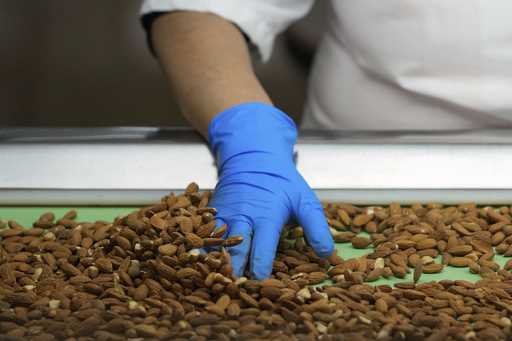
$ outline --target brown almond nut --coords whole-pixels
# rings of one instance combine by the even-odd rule
[[[381,268],[377,268],[372,270],[364,277],[364,281],[367,282],[373,282],[377,280],[381,277],[383,273],[383,269]],[[357,282],[359,281],[354,281]]]
[[[103,225],[99,227],[98,227],[94,233],[93,237],[94,239],[94,241],[99,241],[104,239],[107,238],[109,230],[111,229],[111,225]]]
[[[166,256],[174,256],[176,253],[178,249],[178,248],[176,245],[172,244],[168,243],[170,244],[164,244],[158,247],[158,250],[161,255]]]
[[[509,245],[507,249],[503,254],[503,256],[508,257],[512,256],[512,245]]]
[[[494,252],[491,251],[491,252],[484,254],[480,257],[480,260],[487,260],[485,261],[493,260],[495,255]]]
[[[81,245],[83,248],[88,249],[93,245],[94,241],[92,238],[88,237],[84,237],[83,239],[82,237]]]
[[[82,238],[81,230],[77,228],[75,228],[71,234],[71,235],[69,239],[69,244],[74,246],[78,246],[81,244]]]
[[[182,268],[176,272],[176,276],[179,278],[184,278],[184,279],[188,278],[195,277],[201,278],[201,273],[200,273],[196,270],[192,268]]]
[[[506,237],[504,233],[501,231],[499,231],[492,236],[491,241],[492,245],[495,246],[499,245],[505,238]]]
[[[95,283],[90,282],[84,284],[83,287],[85,291],[95,295],[100,295],[104,292],[103,287]]]
[[[22,251],[25,247],[25,245],[21,243],[11,242],[3,242],[2,246],[7,252],[11,254],[15,254]]]
[[[313,272],[309,273],[307,277],[308,283],[310,285],[314,285],[319,284],[323,282],[328,279],[328,275],[323,272],[318,272],[320,271],[316,272]]]
[[[321,270],[321,268],[315,263],[307,263],[299,265],[293,269],[296,271],[294,272],[299,273],[308,273]]]
[[[228,316],[233,317],[238,317],[240,314],[241,310],[239,304],[236,302],[231,302],[226,309],[226,312]]]
[[[191,202],[189,198],[183,195],[179,195],[181,196],[176,197],[176,201],[172,207],[172,209],[176,209],[185,208],[191,205]]]
[[[216,221],[213,220],[201,226],[197,229],[196,233],[199,237],[204,238],[208,238],[212,234],[215,229],[216,225]]]
[[[426,274],[438,273],[442,271],[443,267],[443,265],[438,263],[430,263],[432,264],[423,265],[422,273],[428,273]]]
[[[377,223],[374,221],[369,221],[365,226],[365,230],[367,233],[371,235],[376,233],[378,229]]]
[[[500,254],[504,254],[509,248],[511,246],[507,243],[503,242],[501,243],[495,247],[495,249],[496,253]],[[489,252],[489,251],[490,250],[486,251]]]
[[[415,247],[417,250],[421,250],[434,248],[437,247],[437,242],[435,239],[431,238],[426,238],[417,242]]]
[[[0,238],[1,236],[4,240],[4,242],[6,238],[22,235],[24,231],[24,229],[20,227],[21,228],[17,228],[5,229],[0,231]]]
[[[415,269],[414,270],[413,279],[414,283],[416,283],[418,282],[420,278],[422,273],[423,273],[423,261],[416,261]]]
[[[60,261],[59,263],[59,267],[69,276],[77,276],[82,274],[80,270],[68,262],[66,261]]]
[[[366,271],[368,268],[368,259],[365,257],[359,257],[357,260],[357,266],[354,270],[361,272],[366,272]]]
[[[180,216],[178,217],[174,217],[175,221],[178,223],[180,231],[185,234],[194,232],[194,226],[193,222],[191,218],[186,216]]]
[[[13,306],[29,306],[33,304],[36,300],[36,296],[34,293],[28,292],[30,293],[7,293],[3,298],[4,301],[12,305]]]
[[[446,248],[448,249],[455,246],[459,244],[459,240],[457,236],[455,235],[451,235],[448,239]]]
[[[341,265],[333,267],[332,268],[328,270],[328,275],[332,277],[336,277],[336,276],[344,274],[346,268],[344,264]]]
[[[231,299],[229,295],[224,294],[219,297],[215,304],[220,308],[223,310],[227,309],[231,302]]]
[[[423,232],[425,232],[422,228],[418,226],[410,225],[412,226],[408,226],[408,231],[413,234],[412,235],[410,238],[412,240],[416,242],[417,243],[422,240],[430,238],[429,237],[429,235]]]
[[[422,300],[426,298],[427,296],[426,294],[418,290],[411,289],[407,289],[403,291],[404,298],[405,297],[412,300]]]
[[[504,266],[504,270],[507,270],[508,271],[512,269],[512,260],[508,260],[505,264]]]
[[[471,245],[457,245],[449,248],[447,248],[447,252],[453,255],[454,256],[464,256],[472,251],[473,249]]]
[[[149,220],[149,222],[151,225],[159,230],[166,230],[169,226],[170,225],[169,222],[158,215],[154,214]]]
[[[102,272],[111,273],[113,270],[113,265],[111,260],[107,258],[99,258],[95,260],[95,266]]]
[[[356,216],[355,216],[353,220],[352,221],[352,225],[358,227],[360,227],[366,225],[372,218],[373,217],[367,214],[361,214]]]
[[[303,306],[303,310],[311,314],[315,312],[331,313],[333,312],[333,308],[330,304],[329,306],[329,301],[326,299],[322,298],[317,300],[310,304],[306,305]]]
[[[127,250],[131,250],[131,242],[126,238],[120,235],[117,235],[114,239],[117,245],[119,245],[122,249]]]
[[[471,244],[476,251],[484,253],[487,253],[491,251],[492,246],[491,244],[484,241],[485,240],[477,239],[472,239],[471,242]]]
[[[221,308],[214,304],[205,307],[205,310],[210,313],[223,317],[225,316],[225,310],[221,309]]]
[[[336,250],[326,259],[328,260],[330,265],[333,266],[335,266],[343,263],[343,259],[339,256],[337,255]]]
[[[493,261],[481,260],[480,259],[479,263],[481,267],[485,267],[490,269],[493,271],[498,271],[500,267],[501,266],[497,263]]]
[[[411,240],[405,239],[401,239],[396,241],[396,244],[400,249],[405,250],[416,246],[416,242]]]
[[[221,238],[223,236],[227,229],[227,225],[225,224],[222,225],[222,226],[214,230],[211,235],[212,238]]]
[[[405,266],[398,266],[391,264],[390,267],[394,276],[398,278],[405,278],[405,277],[407,274],[407,267]]]
[[[131,278],[127,272],[123,271],[118,271],[118,275],[122,283],[130,287],[133,287],[134,284]]]
[[[366,248],[372,243],[370,239],[363,237],[357,236],[353,238],[352,238],[351,242],[353,247],[357,249],[362,249]]]
[[[346,211],[342,209],[338,209],[337,212],[336,212],[339,219],[343,224],[345,226],[350,226],[352,223],[351,219],[349,215]]]
[[[398,266],[405,267],[407,266],[407,257],[403,254],[401,252],[399,253],[394,253],[389,256],[391,261],[396,265]]]
[[[503,226],[502,231],[506,236],[512,235],[512,225],[508,224]]]
[[[454,222],[452,225],[452,228],[457,231],[460,235],[466,236],[470,236],[474,233],[465,228],[465,227],[458,223]]]
[[[157,328],[153,325],[145,324],[139,324],[134,326],[134,328],[137,334],[137,336],[144,338],[157,338],[161,337],[161,335]]]
[[[184,271],[180,274],[174,269],[170,266],[167,265],[162,262],[157,262],[154,266],[157,271],[161,276],[170,281],[176,281],[177,278],[188,278],[183,275]],[[190,268],[186,268],[184,269],[188,269],[198,272],[195,270]]]
[[[259,283],[261,287],[265,287],[269,286],[281,288],[285,288],[286,286],[282,281],[277,279],[269,278],[270,279],[265,279],[260,281]]]
[[[81,275],[70,277],[69,279],[69,283],[75,285],[91,282],[91,277],[88,276],[84,274],[85,275]]]
[[[268,286],[266,287],[262,287],[260,291],[261,296],[265,297],[273,301],[277,300],[281,295],[282,294],[281,289],[277,288],[279,287]]]
[[[415,267],[417,262],[421,262],[422,261],[419,255],[415,254],[411,254],[408,258],[408,262],[409,266],[414,267]]]
[[[434,258],[438,256],[439,253],[437,249],[423,249],[425,250],[420,250],[417,252],[418,256],[423,257],[430,257]]]
[[[339,232],[333,235],[333,238],[336,243],[346,243],[351,241],[356,235],[355,233],[348,231],[342,231],[344,232]]]
[[[193,182],[192,182],[188,184],[185,190],[186,195],[187,194],[190,194],[199,192],[199,187],[197,183]]]
[[[204,246],[203,239],[197,236],[196,234],[192,233],[185,233],[185,239],[188,246],[192,248],[200,248]]]
[[[342,230],[346,229],[346,227],[341,221],[334,219],[332,219],[328,218],[327,221],[328,225],[332,228],[333,228],[338,231],[342,231]],[[302,230],[301,232],[303,232]]]
[[[241,236],[232,236],[234,237],[230,237],[224,240],[223,246],[226,247],[230,247],[235,246],[243,242],[243,237]]]
[[[219,246],[223,245],[224,241],[224,239],[220,238],[205,238],[204,237],[203,242],[204,247],[212,247]]]
[[[244,303],[250,307],[252,307],[256,308],[259,306],[257,301],[252,297],[249,294],[242,292],[239,293],[240,298]]]
[[[470,272],[474,274],[479,274],[480,272],[480,265],[477,263],[473,261],[469,261],[468,265],[469,267]]]
[[[466,267],[469,265],[469,261],[468,258],[464,257],[452,257],[449,262],[450,267],[451,266],[458,267]]]
[[[375,305],[376,310],[384,314],[388,312],[388,305],[385,299],[381,298],[380,298],[376,300]]]
[[[440,252],[444,252],[445,251],[447,246],[447,242],[443,240],[438,240],[437,243],[437,248]]]
[[[144,300],[147,296],[148,298],[149,291],[148,287],[144,284],[140,284],[135,290],[133,294],[133,298],[138,301]]]

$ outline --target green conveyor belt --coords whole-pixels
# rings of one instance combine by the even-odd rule
[[[22,225],[26,227],[31,227],[33,222],[43,213],[50,211],[54,212],[57,218],[61,216],[71,208],[67,207],[0,207],[0,219],[8,220],[9,219],[15,220]],[[77,221],[111,220],[117,216],[126,214],[137,209],[137,207],[79,207],[75,208],[78,213]],[[476,281],[481,277],[470,273],[468,268],[460,268],[448,267],[438,274],[426,274],[422,275],[420,282],[436,281],[446,279],[452,280],[459,279],[472,281]],[[360,250],[352,248],[350,243],[336,245],[339,255],[345,259],[362,256],[371,250]],[[391,279],[382,279],[372,283],[373,285],[387,284],[412,280],[412,271],[406,278],[402,279],[393,278]],[[497,255],[496,260],[502,267],[508,259],[507,258]]]

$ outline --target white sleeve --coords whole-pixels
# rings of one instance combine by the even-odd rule
[[[256,46],[261,57],[264,61],[268,60],[271,54],[274,41],[276,36],[287,28],[292,22],[301,18],[311,9],[314,0],[144,0],[141,10],[141,16],[155,12],[167,12],[177,10],[183,10],[207,12],[213,13],[222,17],[238,26],[249,38],[254,46]]]

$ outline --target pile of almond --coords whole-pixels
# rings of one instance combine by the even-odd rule
[[[364,257],[347,261],[329,270],[329,274],[334,281],[371,282],[383,277],[387,278],[392,277],[404,278],[412,269],[419,270],[423,273],[440,273],[445,266],[466,267],[471,273],[483,275],[493,273],[500,270],[500,266],[494,259],[496,253],[508,257],[512,256],[512,219],[510,207],[478,207],[473,204],[443,207],[442,205],[432,203],[425,206],[418,204],[407,207],[401,207],[397,203],[386,207],[373,207],[361,208],[346,204],[326,204],[325,210],[335,241],[340,243],[351,242],[354,248],[364,249],[370,246],[369,254]],[[507,273],[512,267],[512,259],[504,265],[502,273]],[[357,234],[362,231],[367,232],[368,238]]]
[[[58,220],[52,213],[43,214],[30,230],[12,221],[0,227],[0,340],[78,340],[82,341],[133,340],[243,340],[247,339],[288,340],[500,340],[512,337],[510,316],[512,312],[512,275],[493,261],[494,251],[511,256],[512,232],[509,208],[478,208],[472,204],[446,208],[436,204],[363,208],[342,204],[326,204],[325,211],[337,242],[351,242],[355,248],[368,248],[369,255],[355,259],[343,259],[335,254],[325,260],[317,257],[304,239],[301,227],[291,226],[283,234],[274,265],[272,277],[262,281],[233,277],[228,249],[242,241],[240,237],[222,238],[227,226],[217,228],[214,209],[208,207],[210,192],[199,192],[197,184],[190,184],[184,194],[166,196],[157,204],[112,221],[79,222],[73,210]],[[441,271],[446,265],[465,266],[483,277],[477,284],[457,279],[418,284],[421,274]],[[403,277],[413,271],[413,281],[374,286],[367,283],[383,277]],[[365,230],[370,238],[356,235]]]

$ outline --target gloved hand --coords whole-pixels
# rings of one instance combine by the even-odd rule
[[[321,204],[314,193],[296,169],[293,160],[293,149],[297,136],[297,131],[294,123],[288,116],[273,106],[260,103],[248,103],[235,106],[217,115],[209,125],[209,141],[217,162],[219,177],[210,205],[218,210],[217,217],[219,225],[226,223],[228,227],[225,237],[242,235],[244,239],[242,243],[229,249],[232,257],[232,264],[235,276],[242,276],[248,261],[252,278],[263,279],[270,276],[282,229],[289,219],[294,219],[303,227],[305,236],[317,254],[322,257],[330,256],[334,249],[334,243],[324,215]]]

